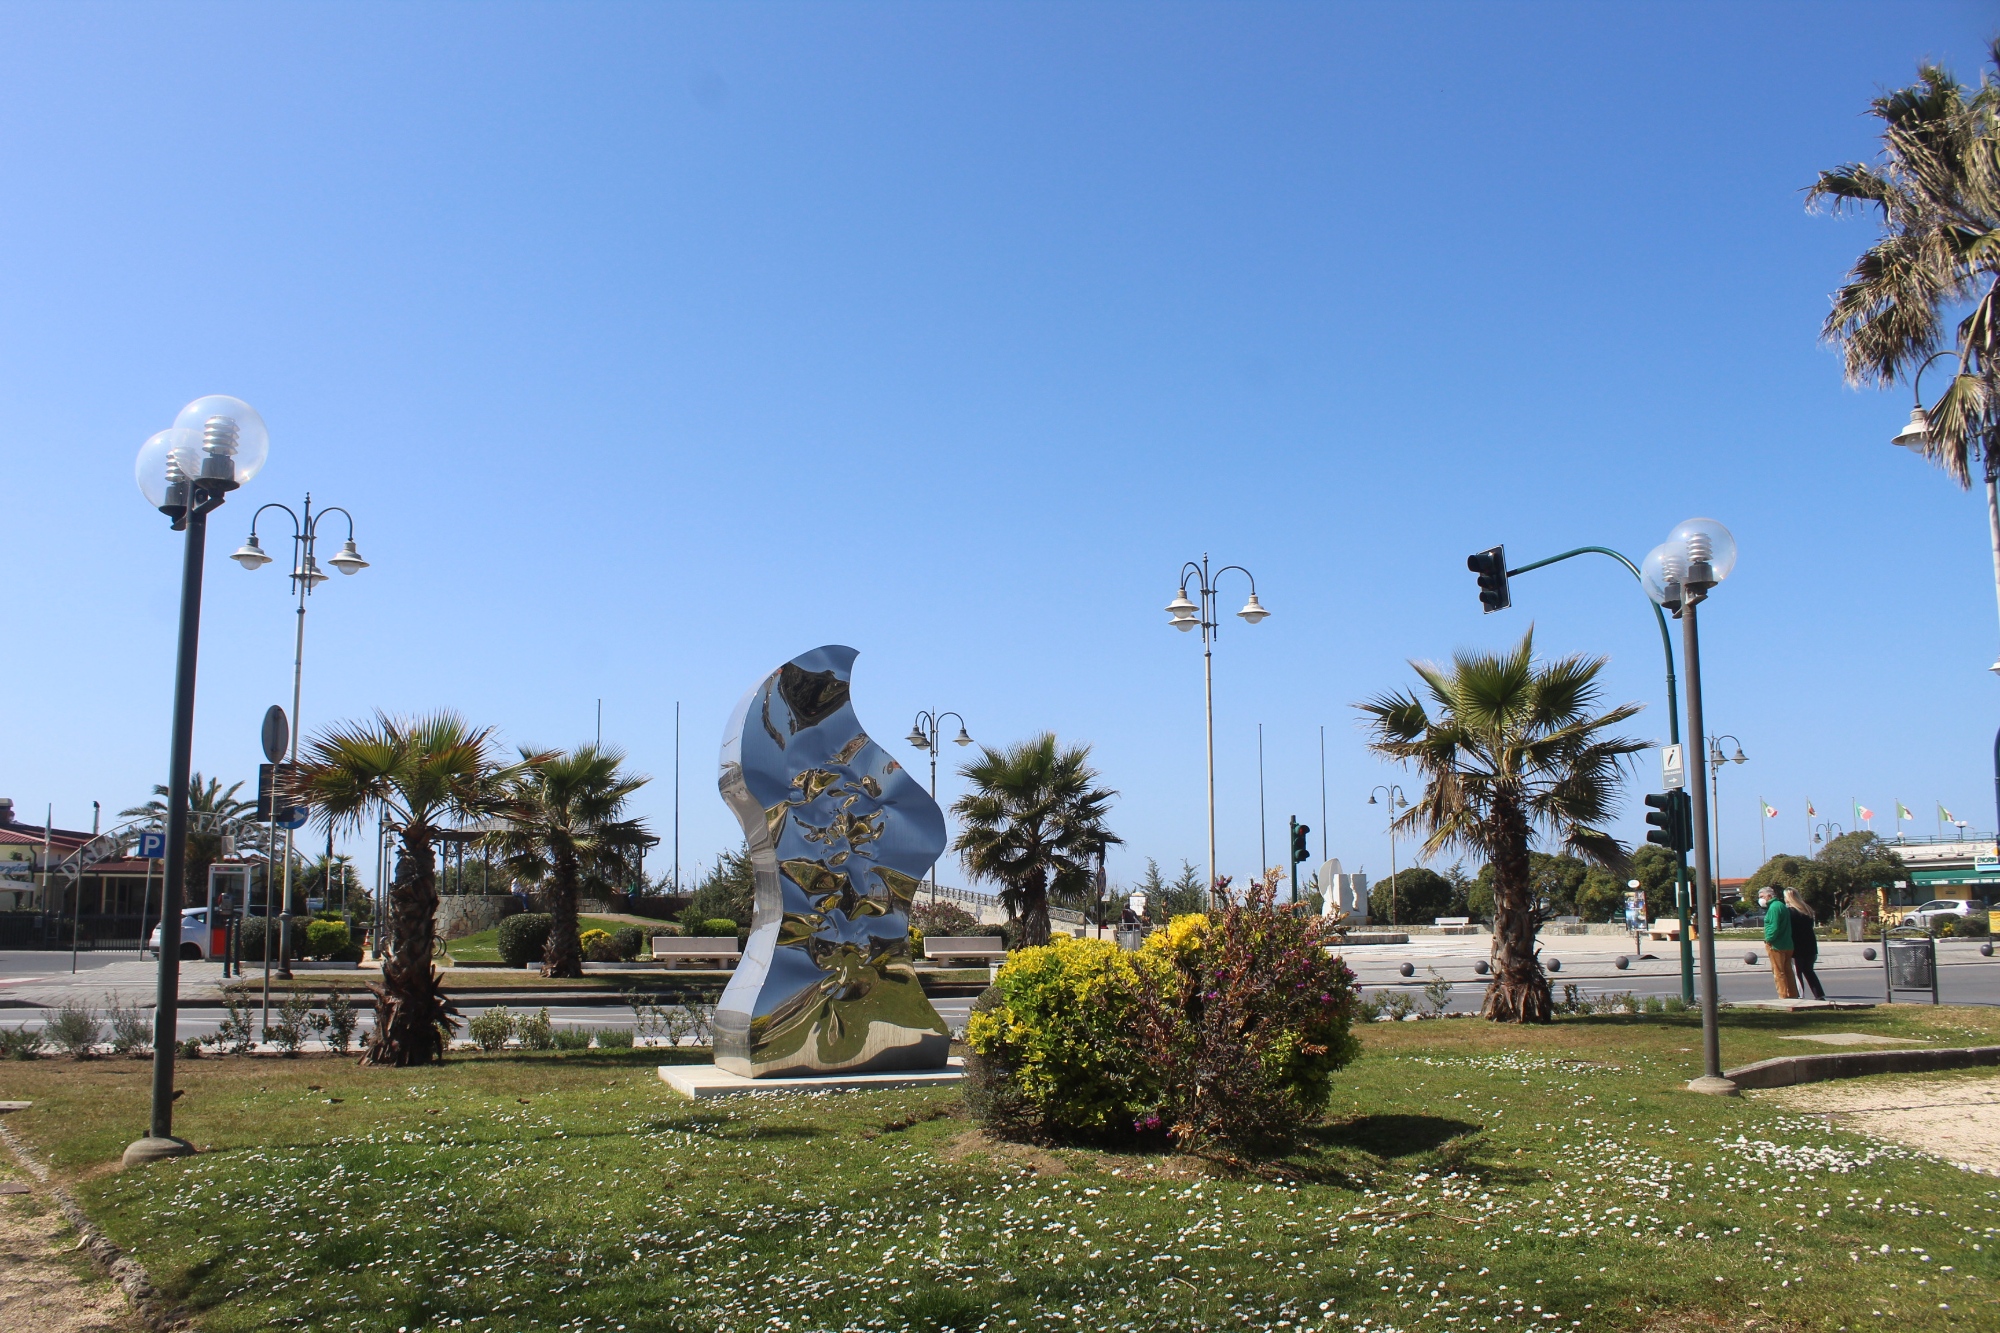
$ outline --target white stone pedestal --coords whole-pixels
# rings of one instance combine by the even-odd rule
[[[963,1079],[963,1060],[954,1056],[942,1070],[910,1070],[852,1074],[830,1074],[796,1077],[750,1078],[716,1069],[713,1064],[665,1065],[658,1067],[659,1077],[678,1093],[694,1100],[754,1092],[810,1093],[837,1090],[871,1090],[952,1084]]]

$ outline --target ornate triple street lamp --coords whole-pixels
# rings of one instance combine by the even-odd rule
[[[191,1145],[172,1136],[173,1073],[176,1048],[180,931],[189,820],[189,790],[203,565],[207,515],[262,469],[268,454],[268,432],[258,412],[237,398],[215,394],[187,404],[169,428],[154,435],[140,447],[135,478],[147,501],[171,519],[171,530],[185,532],[175,688],[171,730],[166,837],[149,1134],[124,1150],[126,1166],[191,1153]]]
[[[230,558],[252,573],[274,559],[261,547],[256,524],[269,509],[285,513],[293,522],[294,557],[291,578],[297,601],[293,699],[290,723],[290,765],[298,763],[303,646],[307,598],[329,577],[316,560],[317,527],[330,514],[339,514],[345,522],[347,534],[343,547],[326,562],[349,577],[370,564],[357,551],[352,515],[343,508],[333,507],[315,512],[308,492],[299,513],[278,502],[267,503],[254,513],[248,539]],[[292,888],[293,828],[287,826],[284,845],[279,970],[280,977],[289,977],[289,927],[293,915]],[[268,1026],[271,935],[271,885],[266,884],[265,974],[265,1017]]]
[[[944,718],[956,718],[960,724],[958,735],[953,738],[953,743],[962,747],[972,744],[974,739],[969,736],[963,716],[955,712],[938,713],[932,710],[921,710],[916,716],[911,733],[906,738],[914,747],[928,752],[930,760],[930,794],[935,802],[937,787],[937,767],[941,730]],[[937,888],[934,862],[931,875],[931,901],[936,902]]]
[[[1247,601],[1236,614],[1248,624],[1256,625],[1271,614],[1258,601],[1254,576],[1242,566],[1232,565],[1210,572],[1208,556],[1205,552],[1200,562],[1186,562],[1181,573],[1177,595],[1166,607],[1172,627],[1185,633],[1200,628],[1204,652],[1206,742],[1208,886],[1211,905],[1217,888],[1214,757],[1213,735],[1212,645],[1220,626],[1216,584],[1222,572],[1242,572],[1251,585]],[[1198,595],[1198,602],[1188,598],[1191,581]]]
[[[1372,790],[1367,803],[1373,805],[1377,804],[1377,794],[1383,795],[1389,804],[1388,832],[1390,847],[1392,873],[1390,878],[1391,896],[1390,926],[1397,924],[1397,903],[1399,888],[1397,877],[1395,846],[1396,836],[1395,823],[1408,804],[1398,784],[1379,785]]]

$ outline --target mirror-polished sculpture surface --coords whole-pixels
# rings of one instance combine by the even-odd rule
[[[749,1077],[944,1068],[950,1032],[925,996],[910,963],[907,913],[912,895],[946,844],[943,814],[922,786],[862,730],[848,696],[854,649],[826,645],[788,661],[745,695],[731,718],[721,753],[720,790],[744,828],[756,886],[753,927],[741,961],[722,997],[713,1024],[716,1067]]]

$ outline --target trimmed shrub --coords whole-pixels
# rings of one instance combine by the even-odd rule
[[[709,938],[738,936],[740,929],[736,921],[726,918],[712,918],[700,922],[692,932],[695,936]]]
[[[584,960],[604,962],[617,960],[611,934],[601,929],[593,928],[581,932],[578,938],[579,953]]]
[[[591,1030],[579,1028],[559,1027],[552,1029],[552,1044],[555,1049],[564,1051],[585,1050],[591,1045],[592,1035]]]
[[[524,913],[504,918],[497,929],[497,947],[502,963],[510,967],[522,967],[530,963],[542,961],[553,918],[547,913]]]
[[[1004,964],[992,989],[1000,999],[974,1011],[968,1021],[967,1042],[985,1065],[983,1081],[1007,1080],[1018,1099],[1023,1128],[1051,1135],[1124,1133],[1152,1101],[1149,1073],[1141,1049],[1127,1038],[1138,1009],[1139,980],[1132,956],[1112,942],[1057,936],[1049,945],[1018,951]],[[1015,1103],[988,1097],[993,1107],[1016,1111]]]
[[[47,1040],[59,1050],[78,1060],[91,1058],[97,1044],[103,1039],[104,1026],[90,1007],[71,1001],[63,1004],[47,1022],[44,1030]]]
[[[1983,938],[1991,935],[1990,918],[1984,914],[1969,914],[1959,918],[1952,927],[1952,935],[1964,938]]]
[[[627,961],[638,958],[648,943],[645,933],[639,928],[634,926],[626,926],[612,933],[617,959]]]
[[[546,1008],[542,1008],[536,1015],[517,1019],[515,1030],[516,1035],[523,1049],[541,1051],[556,1049],[557,1043],[556,1031]]]
[[[635,1034],[630,1028],[600,1028],[595,1031],[596,1045],[602,1049],[632,1049],[635,1043]]]
[[[468,1036],[479,1050],[488,1053],[499,1052],[515,1035],[516,1019],[504,1006],[495,1006],[471,1018],[467,1026]]]
[[[314,959],[331,959],[335,954],[349,949],[352,943],[350,931],[344,921],[312,919],[305,922],[306,953]]]

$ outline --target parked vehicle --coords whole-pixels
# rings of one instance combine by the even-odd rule
[[[210,928],[207,907],[183,908],[181,919],[180,957],[184,960],[199,960],[219,955],[219,951],[223,946],[215,938],[220,932]],[[146,949],[156,958],[160,955],[162,938],[161,929],[156,925],[149,938]]]
[[[1902,920],[1901,925],[1931,930],[1939,919],[1947,917],[1955,918],[1978,915],[1985,916],[1988,910],[1983,901],[1962,899],[1937,899],[1926,903],[1906,913]]]

